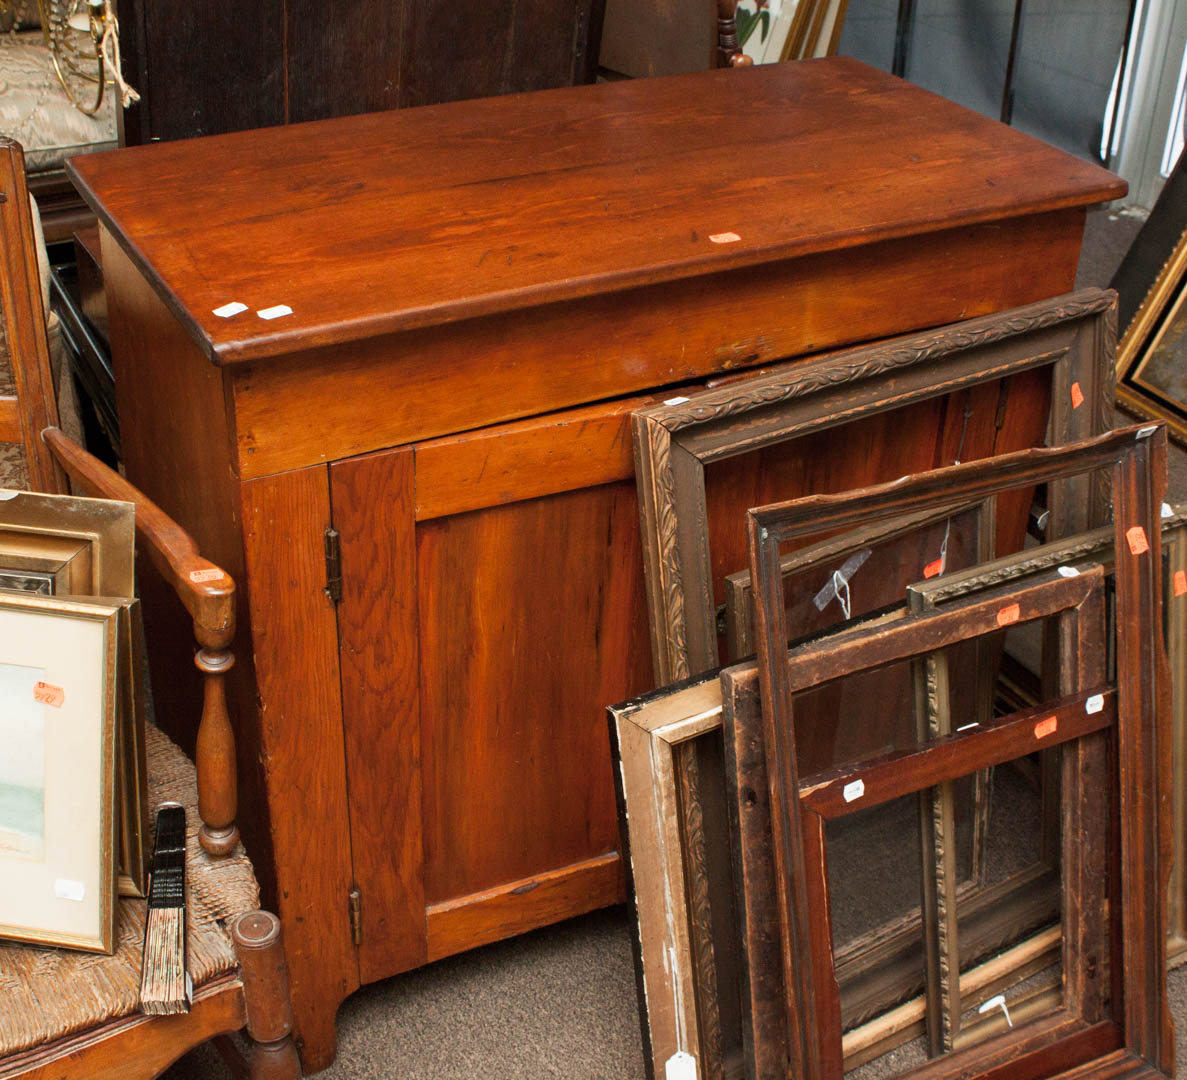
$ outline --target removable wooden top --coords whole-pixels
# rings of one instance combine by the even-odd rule
[[[529,93],[129,148],[73,158],[71,179],[213,362],[227,363],[913,234],[1103,201],[1125,194],[1125,183],[1108,172],[853,60],[836,58]],[[224,320],[212,310],[236,300],[249,310]],[[256,311],[287,304],[294,313],[267,322]]]

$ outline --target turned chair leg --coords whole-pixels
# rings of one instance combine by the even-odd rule
[[[278,918],[270,912],[256,911],[239,917],[232,926],[231,931],[244,985],[247,1013],[247,1030],[250,1042],[249,1063],[251,1080],[294,1080],[301,1076],[300,1062],[291,1035],[293,1021],[290,998],[288,974]]]
[[[199,839],[203,848],[212,855],[227,855],[234,849],[240,837],[235,821],[237,813],[237,781],[235,740],[227,709],[224,678],[234,663],[233,654],[226,648],[201,647],[195,656],[195,664],[204,675],[204,703],[197,737],[195,757],[198,779],[198,807],[201,820]]]

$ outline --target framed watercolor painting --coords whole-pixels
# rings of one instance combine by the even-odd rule
[[[121,604],[0,592],[0,746],[0,853],[0,936],[35,944],[63,946],[110,954],[114,946],[116,877],[115,750]]]

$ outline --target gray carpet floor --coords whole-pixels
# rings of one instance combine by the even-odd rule
[[[322,1075],[330,1080],[400,1077],[409,1080],[472,1080],[476,1078],[571,1078],[575,1080],[637,1080],[644,1074],[626,910],[617,908],[576,919],[366,987],[347,999],[338,1013],[339,1052],[335,1064]],[[1078,285],[1106,285],[1142,221],[1103,210],[1090,213]],[[223,1080],[232,1074],[208,1045],[186,1056],[167,1073],[168,1080]],[[1179,1030],[1187,1033],[1187,967],[1170,974],[1170,995]],[[1171,501],[1187,501],[1187,454],[1172,450]],[[888,1058],[862,1076],[872,1080],[898,1072],[900,1060]]]

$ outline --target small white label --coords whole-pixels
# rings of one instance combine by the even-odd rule
[[[981,1015],[994,1010],[1000,1008],[1004,1016],[1008,1027],[1012,1028],[1013,1024],[1003,995],[999,994],[986,1001],[979,1006],[978,1011]]]
[[[1148,437],[1154,433],[1157,429],[1157,425],[1151,425],[1151,426],[1140,428],[1135,435],[1135,439],[1143,439]]]
[[[5,501],[9,501],[16,498],[20,494],[20,490],[10,489],[0,489],[0,502]]]
[[[270,320],[293,314],[292,308],[287,305],[282,304],[273,306],[268,308],[257,310],[257,314],[261,319]]]
[[[84,900],[86,890],[84,883],[64,878],[57,878],[54,882],[54,894],[56,898],[80,902]]]
[[[690,400],[688,397],[680,396],[663,401],[664,406],[677,406],[686,403]]]
[[[837,594],[836,584],[838,576],[842,584],[847,584],[856,572],[872,554],[872,549],[863,549],[848,558],[838,571],[835,571],[823,588],[814,596],[814,603],[818,610],[822,611]]]
[[[236,301],[225,304],[213,310],[213,314],[222,318],[228,318],[248,310],[247,305]]]
[[[1067,566],[1061,566],[1057,568],[1057,572],[1061,577],[1068,578],[1074,578],[1080,576],[1079,570],[1073,567]]]
[[[860,778],[845,785],[842,792],[844,800],[848,803],[856,800],[860,798],[865,794],[864,781]]]
[[[665,1066],[665,1080],[697,1080],[697,1073],[696,1060],[691,1055],[684,1051],[678,1051],[667,1059]]]
[[[1174,512],[1173,509],[1169,503],[1163,502],[1161,506],[1161,516],[1163,519],[1172,517]]]
[[[1103,694],[1096,694],[1087,699],[1085,705],[1086,713],[1090,715],[1100,712],[1103,708],[1104,700]]]

